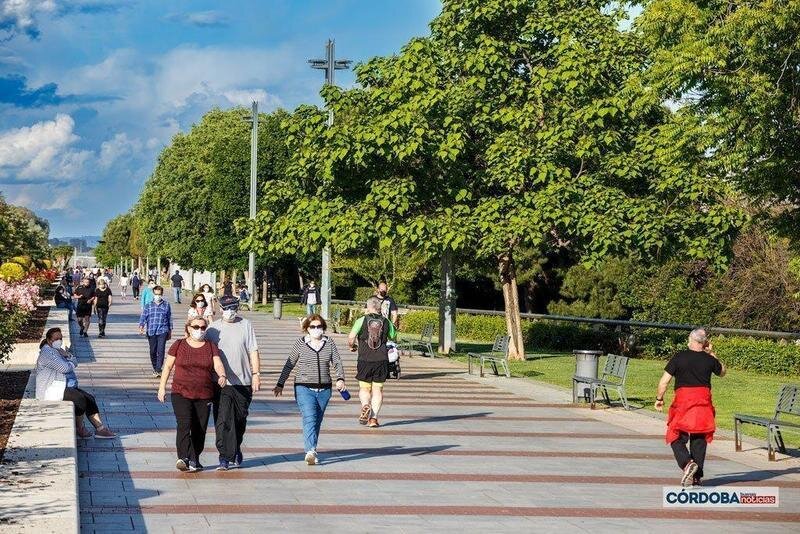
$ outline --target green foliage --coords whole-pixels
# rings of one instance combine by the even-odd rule
[[[23,255],[37,259],[49,257],[49,246],[47,241],[49,234],[49,222],[37,216],[29,209],[8,204],[0,194],[0,261],[6,261],[11,257]]]
[[[249,214],[250,158],[250,124],[244,120],[245,110],[238,108],[225,111],[216,109],[209,112],[188,133],[176,135],[160,156],[156,168],[147,183],[135,209],[136,226],[131,240],[141,239],[148,255],[167,257],[183,265],[205,270],[242,269],[246,267],[247,256],[240,249],[233,222]],[[280,124],[286,114],[280,111],[262,117],[259,126],[259,159],[257,175],[261,187],[267,188],[267,184],[283,174],[287,153]]]
[[[20,280],[24,277],[26,272],[24,268],[18,263],[14,262],[7,262],[0,265],[0,277],[8,281],[16,281]]]
[[[33,266],[33,259],[29,256],[16,256],[9,259],[9,261],[17,264],[21,266],[26,272],[30,270]]]
[[[800,33],[800,2],[796,0],[763,1],[737,0],[714,2],[691,0],[650,0],[634,25],[650,51],[649,68],[643,84],[651,88],[655,97],[681,103],[679,114],[691,128],[685,131],[697,141],[712,172],[733,181],[757,200],[790,231],[789,235],[795,240],[800,222],[800,119],[800,56],[797,52],[797,37]],[[775,203],[780,203],[784,209],[774,210]]]
[[[95,256],[100,264],[105,265],[114,265],[126,258],[130,257],[131,242],[131,233],[133,226],[133,215],[129,213],[114,218],[107,223],[101,238],[102,243],[97,246],[95,250]]]
[[[353,300],[357,302],[365,302],[369,298],[375,295],[375,291],[376,291],[375,287],[371,286],[367,286],[365,287],[357,287],[355,290],[355,296]]]
[[[713,344],[716,354],[725,364],[733,368],[755,371],[768,374],[783,375],[800,375],[800,346],[793,343],[779,342],[749,338],[725,337],[714,337]]]
[[[0,363],[2,363],[12,352],[16,338],[20,330],[27,320],[28,314],[17,308],[12,308],[11,310],[7,310],[0,313]],[[3,267],[0,267],[1,272]]]
[[[596,268],[589,268],[583,265],[577,265],[569,269],[565,275],[560,294],[567,299],[552,303],[548,307],[549,314],[612,319],[628,318],[630,313],[625,302],[625,294],[631,290],[630,285],[631,278],[637,269],[636,261],[611,258],[597,265]]]

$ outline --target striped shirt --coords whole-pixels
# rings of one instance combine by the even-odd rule
[[[145,306],[141,314],[139,325],[140,329],[147,325],[147,335],[152,336],[166,333],[172,331],[172,321],[170,304],[163,300],[159,303],[151,302]]]
[[[316,388],[330,388],[332,384],[331,373],[331,365],[334,369],[336,380],[344,380],[344,371],[343,364],[336,345],[334,341],[326,336],[321,339],[323,343],[320,349],[316,350],[309,345],[311,339],[307,336],[297,339],[292,347],[277,383],[278,387],[283,387],[293,369],[297,366],[297,372],[295,378],[295,385],[301,385]]]

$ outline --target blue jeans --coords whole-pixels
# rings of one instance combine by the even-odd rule
[[[316,449],[320,430],[325,410],[330,399],[332,392],[331,388],[322,389],[318,391],[302,385],[295,385],[295,398],[302,415],[304,446],[306,452]]]
[[[306,316],[309,316],[315,313],[316,308],[316,304],[306,304]]]
[[[174,301],[177,303],[181,303],[180,296],[181,298],[181,291],[182,289],[178,287],[173,287],[173,291]]]

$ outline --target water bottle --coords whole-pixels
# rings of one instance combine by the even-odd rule
[[[350,399],[352,397],[347,389],[344,389],[340,391],[340,393],[341,397],[346,401]]]

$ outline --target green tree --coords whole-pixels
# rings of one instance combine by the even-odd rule
[[[135,210],[139,228],[146,228],[146,248],[149,254],[167,257],[187,267],[212,270],[246,267],[247,257],[240,250],[234,227],[234,220],[249,213],[250,125],[243,120],[244,110],[238,108],[225,111],[216,109],[209,112],[188,133],[176,135],[160,156],[155,171],[146,184]],[[259,155],[258,180],[263,184],[282,174],[285,166],[286,148],[280,124],[287,113],[280,111],[261,116],[262,122],[259,126]]]
[[[0,194],[0,263],[16,256],[29,256],[35,260],[47,259],[50,255],[50,248],[48,243],[49,231],[49,225],[48,221],[37,216],[29,209],[7,203]]]
[[[607,256],[628,254],[641,259],[664,257],[678,252],[724,265],[732,234],[742,220],[737,210],[720,202],[729,192],[725,184],[699,166],[698,144],[654,94],[634,77],[646,66],[646,54],[636,33],[619,30],[625,13],[602,1],[569,0],[448,0],[431,26],[431,37],[412,40],[397,56],[376,58],[356,68],[358,87],[346,91],[327,86],[322,94],[337,120],[326,129],[324,111],[309,107],[299,108],[288,123],[293,158],[289,170],[291,177],[275,189],[243,244],[261,251],[319,250],[328,241],[337,253],[405,244],[433,257],[451,251],[494,260],[504,297],[511,358],[524,357],[515,256],[523,246],[545,254],[566,249],[590,266]],[[308,224],[308,213],[316,214],[315,224]]]
[[[102,243],[97,246],[94,252],[97,259],[102,265],[113,265],[130,256],[130,248],[131,232],[133,225],[133,218],[131,214],[123,214],[109,221],[104,228],[101,239]]]
[[[64,269],[69,262],[74,252],[74,248],[68,245],[59,245],[52,248],[52,259],[54,260],[54,264],[60,269]]]
[[[650,67],[645,78],[659,96],[677,103],[680,108],[678,113],[687,116],[717,174],[729,177],[771,213],[795,241],[800,224],[800,78],[800,0],[728,0],[724,1],[650,0],[634,25],[650,49]]]

